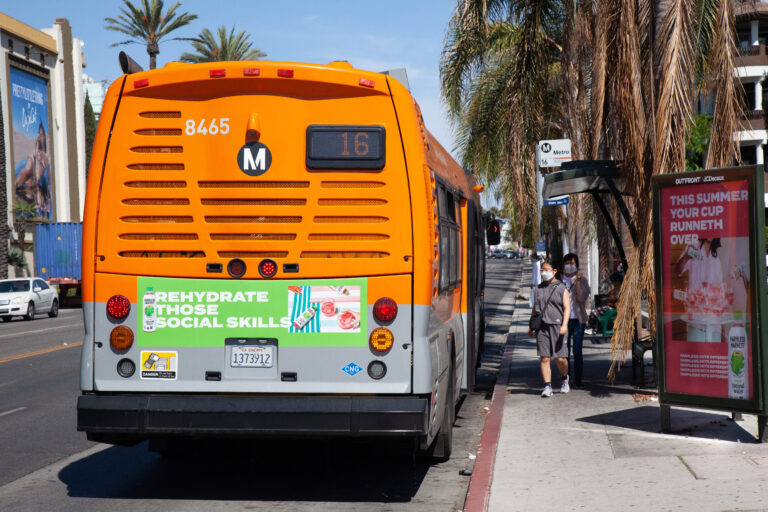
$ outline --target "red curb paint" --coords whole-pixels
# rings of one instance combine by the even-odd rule
[[[486,512],[488,508],[495,459],[501,427],[505,400],[513,349],[513,336],[508,336],[494,390],[489,413],[486,419],[466,499],[464,508],[464,512]]]

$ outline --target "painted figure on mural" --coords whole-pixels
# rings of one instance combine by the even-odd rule
[[[38,126],[38,134],[35,140],[33,152],[29,155],[23,168],[17,173],[15,182],[16,196],[19,199],[35,205],[36,214],[42,218],[49,218],[51,205],[50,196],[50,163],[47,148],[47,143],[45,129],[41,121]]]

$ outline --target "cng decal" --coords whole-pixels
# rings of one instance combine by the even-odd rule
[[[242,146],[238,152],[237,157],[237,164],[241,171],[247,175],[252,176],[259,176],[263,174],[270,168],[272,161],[272,157],[271,152],[265,144],[258,142],[250,142]]]

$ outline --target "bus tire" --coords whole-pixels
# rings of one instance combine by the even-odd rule
[[[443,416],[440,429],[433,443],[430,451],[431,458],[438,462],[444,462],[449,460],[452,452],[453,426],[455,422],[456,414],[455,394],[454,363],[453,349],[452,352],[451,363],[449,367],[448,384],[448,388],[446,392],[446,399]]]

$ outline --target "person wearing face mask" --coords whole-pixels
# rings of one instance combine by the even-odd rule
[[[588,281],[578,269],[579,265],[578,255],[572,253],[564,255],[564,274],[562,280],[568,290],[570,299],[570,314],[568,322],[568,329],[567,346],[569,357],[573,349],[574,386],[578,387],[582,385],[583,363],[583,352],[582,352],[584,332],[588,317],[586,310],[586,305],[590,295],[590,287]]]
[[[569,293],[565,285],[555,278],[555,269],[551,263],[547,262],[541,264],[541,283],[535,288],[535,299],[532,314],[537,311],[541,313],[542,324],[540,329],[536,332],[537,347],[544,386],[541,397],[552,397],[551,372],[551,358],[554,357],[556,365],[561,375],[561,393],[568,393],[570,389],[568,375],[567,346],[564,339],[568,331],[568,320],[570,316],[570,302]],[[528,330],[529,336],[533,336],[535,332]]]

